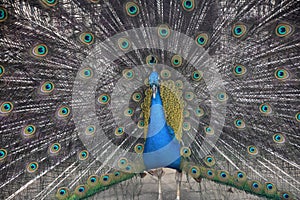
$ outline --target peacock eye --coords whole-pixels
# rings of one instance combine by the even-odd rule
[[[300,112],[298,112],[295,116],[296,119],[299,123],[300,121]]]
[[[106,176],[103,176],[103,181],[108,181],[109,180],[109,176],[108,175],[104,175]]]
[[[234,122],[235,127],[239,128],[237,129],[241,129],[245,128],[245,123],[243,119],[236,119]]]
[[[258,153],[258,149],[254,146],[249,146],[248,145],[247,150],[250,155],[257,155]]]
[[[144,121],[143,120],[139,120],[138,124],[138,128],[143,129],[145,125]]]
[[[81,160],[86,160],[89,156],[89,154],[87,150],[83,150],[81,151],[80,151],[78,155],[80,161]]]
[[[253,188],[258,188],[259,187],[258,183],[254,182],[252,185]]]
[[[196,40],[196,44],[202,47],[205,47],[207,45],[209,37],[208,36],[206,33],[202,33],[198,35],[197,34]]]
[[[234,185],[238,187],[241,187],[242,186],[248,181],[246,173],[242,171],[236,171],[233,176]]]
[[[33,173],[33,172],[37,171],[38,167],[38,163],[36,162],[32,162],[27,165],[27,170],[29,173]]]
[[[131,171],[132,170],[132,166],[131,165],[127,165],[125,168],[126,171]]]
[[[268,194],[272,195],[277,193],[277,189],[275,185],[275,184],[268,182],[266,183],[265,184],[265,189],[264,190],[266,194]]]
[[[217,97],[218,101],[223,102],[228,100],[228,96],[225,92],[222,92],[218,93]]]
[[[200,71],[196,70],[197,71],[192,72],[192,79],[195,81],[200,81],[202,79],[203,75],[204,74]]]
[[[58,114],[57,114],[59,118],[65,118],[69,116],[70,112],[70,111],[69,107],[65,106],[61,106],[58,110]]]
[[[10,102],[3,102],[0,107],[1,109],[1,114],[6,114],[10,113],[13,109],[13,104]]]
[[[30,137],[34,135],[36,131],[36,127],[33,125],[28,125],[24,127],[23,130],[23,135],[26,137]]]
[[[131,17],[133,17],[139,14],[140,10],[138,5],[136,3],[132,2],[127,2],[125,6],[127,14],[128,15]]]
[[[55,6],[58,2],[58,0],[40,0],[42,4],[46,6],[51,7]]]
[[[129,161],[125,158],[120,158],[118,162],[118,166],[123,169],[127,166],[128,162]]]
[[[79,196],[79,197],[83,197],[86,193],[87,189],[85,185],[80,185],[76,187],[75,190],[75,194]]]
[[[79,192],[81,193],[85,191],[85,187],[84,186],[80,186],[78,189],[78,193]]]
[[[178,89],[182,89],[183,87],[183,81],[179,80],[177,80],[176,82],[175,80],[175,85]]]
[[[54,0],[47,0],[47,3],[53,4],[58,1]]]
[[[32,50],[32,54],[37,57],[43,57],[47,55],[48,53],[48,47],[44,44],[39,44],[35,46]]]
[[[242,23],[239,23],[235,24],[232,28],[232,33],[234,37],[239,38],[243,37],[245,35],[247,31],[247,27]]]
[[[233,67],[233,72],[235,76],[240,76],[244,75],[247,71],[247,69],[245,68],[246,67],[240,64],[238,64]]]
[[[168,70],[165,69],[161,71],[160,74],[163,79],[169,79],[171,76],[171,72]]]
[[[191,128],[191,126],[189,122],[184,122],[183,125],[183,127],[182,127],[184,131],[189,131]]]
[[[204,128],[204,132],[208,135],[213,135],[214,133],[214,131],[212,127],[208,126],[207,126],[205,127]]]
[[[66,188],[58,188],[57,192],[56,193],[56,197],[59,199],[66,199],[69,195],[69,190]]]
[[[85,194],[87,190],[86,186],[84,185],[80,185],[76,187],[75,190],[75,194],[79,196],[79,197],[83,197]]]
[[[275,72],[275,77],[279,80],[285,80],[289,78],[289,72],[287,70],[283,69],[277,69]]]
[[[282,195],[284,199],[288,199],[289,197],[290,196],[286,193],[285,193]]]
[[[85,131],[86,135],[93,135],[95,133],[96,127],[92,125],[88,126],[87,126]]]
[[[192,166],[189,171],[189,174],[194,178],[198,178],[200,176],[201,172],[200,168],[197,166]]]
[[[185,157],[189,157],[191,155],[191,151],[190,148],[186,147],[182,147],[180,151],[181,156]]]
[[[227,171],[223,170],[219,170],[217,174],[218,178],[221,182],[223,182],[227,183],[230,177],[229,173]]]
[[[277,143],[281,144],[285,142],[285,138],[282,134],[278,133],[276,134],[273,135],[273,140],[276,144]]]
[[[227,176],[227,174],[223,172],[219,175],[221,175],[221,177],[226,178]]]
[[[87,69],[85,70],[84,70],[83,74],[85,75],[83,76],[90,77],[91,75],[91,70]]]
[[[55,143],[53,144],[49,147],[49,150],[52,155],[53,154],[57,154],[61,149],[61,145],[59,143]]]
[[[292,26],[290,24],[286,23],[279,23],[276,27],[275,31],[276,35],[280,37],[284,37],[288,36],[292,34],[294,30]]]
[[[135,152],[139,154],[143,153],[144,149],[144,145],[139,143],[140,144],[136,144],[134,148]]]
[[[186,119],[187,118],[190,116],[190,112],[187,110],[183,110],[183,115]]]
[[[96,186],[99,180],[98,176],[94,175],[91,175],[87,180],[87,184],[90,186]]]
[[[238,174],[238,178],[243,178],[244,176],[244,174],[240,172]]]
[[[131,42],[126,38],[122,38],[118,39],[118,46],[121,50],[126,51],[131,47]]]
[[[180,67],[182,64],[182,57],[179,55],[174,55],[171,59],[171,65],[174,67]]]
[[[156,56],[152,55],[148,55],[146,58],[146,63],[147,65],[153,67],[151,66],[155,66],[158,62],[158,60]]]
[[[272,110],[271,106],[267,103],[264,103],[260,105],[259,108],[260,112],[265,115],[267,115],[271,114]]]
[[[88,131],[93,133],[94,131],[94,127],[90,127],[89,126]]]
[[[82,43],[86,45],[90,45],[94,43],[94,34],[93,34],[90,32],[85,32],[81,34],[80,34],[79,38]]]
[[[194,93],[192,92],[186,92],[184,96],[184,98],[188,101],[190,101],[194,99]]]
[[[101,94],[98,99],[98,101],[100,104],[107,105],[105,104],[109,103],[110,99],[110,96],[107,94]]]
[[[93,77],[93,70],[91,68],[87,67],[82,69],[79,71],[80,78],[81,77],[84,79],[89,79]]]
[[[120,136],[124,134],[124,128],[122,127],[117,127],[115,130],[115,135]]]
[[[248,182],[248,184],[251,190],[252,191],[257,194],[261,192],[262,192],[263,188],[263,186],[260,182],[255,180],[255,181]]]
[[[4,149],[0,149],[0,161],[4,160],[7,156],[7,151]]]
[[[0,7],[0,23],[5,21],[7,19],[8,15],[7,11],[4,7]]]
[[[0,77],[3,76],[4,72],[5,74],[5,69],[1,64],[0,67]]]
[[[184,10],[188,11],[192,11],[194,9],[195,5],[194,0],[182,0],[182,6],[184,9]]]
[[[94,177],[90,178],[90,181],[94,183],[95,181],[96,183],[96,179],[97,178]]]
[[[206,156],[204,159],[204,163],[209,167],[211,167],[215,165],[215,158],[213,156],[209,155],[210,156]]]
[[[197,173],[197,169],[193,168],[192,168],[191,172],[194,174],[196,174]]]
[[[126,110],[125,108],[124,115],[129,117],[133,116],[134,112],[132,108],[127,108]]]
[[[141,102],[140,101],[142,98],[142,94],[139,92],[137,92],[133,94],[132,97],[133,101],[137,102]]]
[[[42,85],[40,91],[41,89],[41,92],[46,94],[50,93],[54,90],[54,86],[53,82],[47,81],[48,82],[44,82]]]
[[[268,190],[274,189],[273,188],[273,184],[269,183],[270,184],[266,184],[268,185],[266,186]]]
[[[288,192],[280,192],[280,197],[283,197],[280,199],[293,199],[292,195]]]
[[[207,173],[208,176],[213,176],[213,172],[210,170],[208,170]]]
[[[132,80],[134,78],[135,74],[133,70],[131,69],[125,69],[125,71],[124,69],[122,73],[124,78],[128,80]]]
[[[161,24],[158,28],[158,35],[162,38],[164,39],[169,37],[170,35],[170,31],[171,33],[169,26],[164,24]]]
[[[196,108],[194,111],[196,116],[198,117],[202,117],[205,113],[203,108],[199,107],[200,108]]]

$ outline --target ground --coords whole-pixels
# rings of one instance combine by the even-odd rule
[[[192,200],[196,199],[207,200],[240,200],[244,199],[249,200],[254,200],[265,199],[246,194],[245,192],[226,186],[217,184],[207,180],[203,179],[200,185],[192,179],[187,180],[186,175],[183,175],[182,183],[181,196],[181,200]],[[127,181],[121,184],[117,185],[113,187],[108,190],[98,194],[90,199],[96,200],[100,199],[115,200],[156,200],[158,196],[158,187],[157,178],[148,174],[147,176],[142,179],[140,178],[134,178],[134,180]],[[176,191],[175,170],[169,169],[164,169],[166,173],[162,178],[162,182],[163,200],[176,200]]]

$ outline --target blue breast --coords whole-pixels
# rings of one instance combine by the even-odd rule
[[[180,145],[178,141],[175,136],[173,129],[169,125],[168,127],[164,113],[162,101],[160,95],[159,88],[155,99],[152,97],[151,103],[149,124],[148,128],[148,132],[145,144],[143,156],[144,162],[146,169],[153,169],[162,167],[166,167],[175,169],[180,170]]]

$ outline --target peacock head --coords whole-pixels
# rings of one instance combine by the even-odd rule
[[[152,95],[155,100],[155,98],[157,93],[157,89],[159,85],[159,77],[158,73],[154,71],[154,72],[151,73],[149,77],[149,84],[152,90]]]

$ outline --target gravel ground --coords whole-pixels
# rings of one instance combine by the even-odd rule
[[[207,200],[243,200],[241,199],[250,200],[260,200],[266,198],[261,198],[251,195],[245,193],[245,192],[223,185],[217,184],[213,182],[203,179],[200,184],[195,181],[191,179],[187,182],[187,177],[183,175],[182,183],[181,196],[181,200],[192,200],[196,199]],[[148,174],[145,178],[135,178],[131,180],[124,182],[113,187],[88,199],[99,200],[105,200],[103,199],[112,200],[158,200],[158,185],[157,178]],[[176,200],[176,191],[175,170],[169,169],[163,169],[167,173],[162,177],[162,182],[163,200]]]

